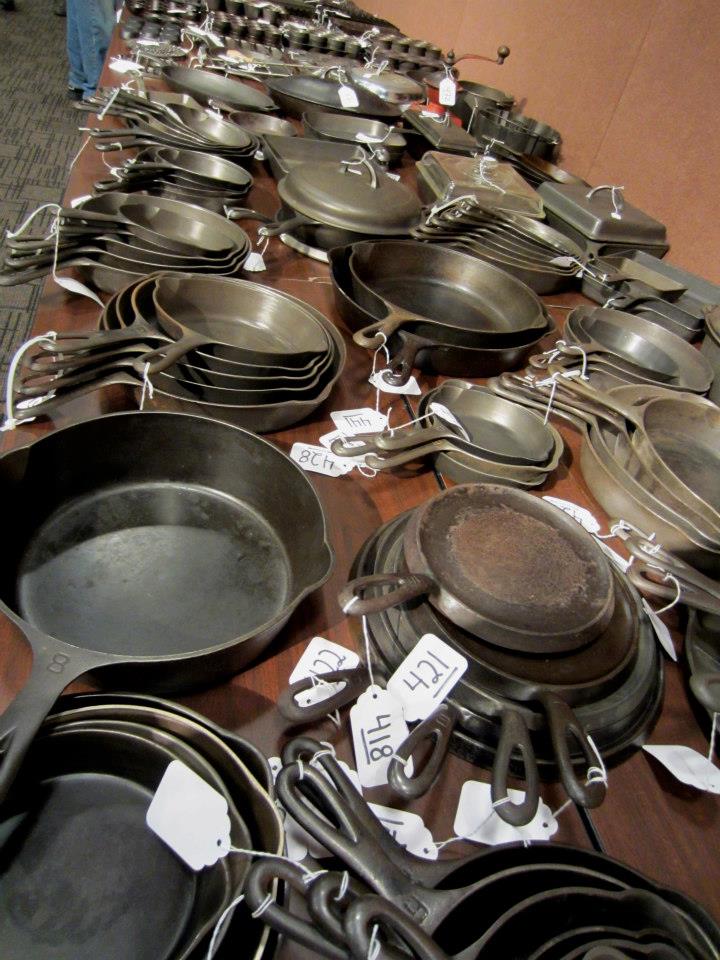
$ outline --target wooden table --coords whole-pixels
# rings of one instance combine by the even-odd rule
[[[339,480],[309,473],[327,514],[330,538],[337,557],[334,573],[324,587],[304,602],[261,660],[225,684],[180,699],[223,725],[252,739],[269,755],[278,754],[285,733],[274,704],[309,638],[318,635],[357,648],[358,629],[341,614],[336,597],[358,548],[381,523],[439,493],[439,481],[430,470],[410,478],[381,473],[369,480],[355,472]],[[607,800],[588,818],[604,850],[663,883],[692,895],[720,919],[720,859],[718,852],[720,805],[716,797],[682,786],[641,750],[610,771]],[[374,405],[375,391],[368,383],[371,355],[355,346],[335,314],[326,266],[298,255],[274,239],[265,253],[267,272],[251,276],[260,283],[284,290],[316,306],[342,329],[348,344],[348,365],[330,399],[305,422],[270,437],[285,452],[296,439],[314,443],[331,428],[330,411]],[[705,753],[708,743],[690,704],[683,669],[665,658],[666,682],[662,715],[651,737],[653,743],[687,744]],[[468,779],[488,780],[488,772],[451,756],[431,794],[411,808],[421,813],[437,842],[450,836],[461,784]],[[99,310],[90,300],[68,295],[48,280],[33,333],[94,328]],[[580,437],[572,427],[559,423],[567,447],[561,466],[539,492],[569,499],[589,508],[602,524],[608,520],[584,484],[578,465]],[[1,435],[0,450],[28,443],[45,432],[77,419],[129,407],[127,396],[93,394],[64,408],[54,423],[31,424]],[[23,685],[29,669],[30,653],[17,630],[4,620],[0,625],[0,706],[4,707]],[[88,193],[93,182],[107,175],[100,154],[89,144],[82,152],[70,176],[66,200]],[[261,163],[253,164],[254,184],[248,204],[266,213],[276,212],[276,187]],[[574,806],[562,813],[555,840],[589,847],[592,840]],[[315,730],[320,739],[333,739],[341,756],[353,763],[346,719],[340,734],[328,722]],[[542,795],[553,810],[566,799],[559,785],[543,785]],[[407,419],[400,399],[384,395],[382,404],[394,403],[393,423]],[[365,791],[370,800],[398,805],[381,787]],[[547,297],[553,304],[577,302],[579,294]],[[283,956],[300,956],[295,947],[285,946]],[[422,376],[421,387],[433,386],[437,380]],[[459,843],[453,849],[458,855],[470,847]],[[120,42],[116,36],[110,55],[119,52]],[[566,312],[552,309],[560,324]],[[106,83],[114,83],[114,75],[105,73]],[[677,626],[674,612],[669,615],[670,625]]]

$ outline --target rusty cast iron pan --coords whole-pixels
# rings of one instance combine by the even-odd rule
[[[347,585],[340,594],[341,607],[348,613],[361,616],[424,595],[453,622],[490,643],[525,653],[550,654],[575,650],[596,638],[609,623],[614,607],[613,581],[608,562],[593,539],[571,518],[531,494],[491,484],[465,484],[437,496],[414,512],[404,532],[404,555],[410,574],[387,578],[386,585],[397,588],[381,597],[367,600],[357,595],[370,583],[361,579]]]

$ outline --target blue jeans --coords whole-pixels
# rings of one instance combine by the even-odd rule
[[[113,0],[67,0],[67,52],[69,64],[69,87],[81,90],[84,99],[91,97],[96,91],[115,21]]]

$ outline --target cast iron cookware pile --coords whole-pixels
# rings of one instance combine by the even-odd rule
[[[341,960],[365,960],[370,949],[385,957],[406,957],[403,947],[422,960],[493,958],[500,960],[532,960],[653,957],[659,960],[695,960],[718,956],[718,928],[699,906],[681,894],[653,883],[632,869],[601,854],[556,844],[508,845],[479,851],[462,859],[428,861],[410,853],[389,836],[328,749],[313,739],[301,737],[286,744],[275,788],[285,809],[338,859],[346,872],[323,872],[306,875],[294,864],[270,859],[252,865],[246,888],[249,905],[257,909],[264,903],[275,879],[287,880],[296,895],[288,910],[273,903],[263,912],[270,925],[309,948],[314,955]],[[310,921],[303,918],[299,904],[310,914]]]
[[[128,286],[110,300],[100,318],[100,332],[70,334],[44,344],[26,359],[15,389],[17,418],[47,416],[86,392],[115,385],[133,388],[139,397],[147,393],[146,378],[153,374],[151,395],[143,397],[150,407],[196,413],[264,433],[282,428],[306,417],[327,398],[345,363],[345,345],[339,332],[321,313],[293,296],[247,281],[178,273],[160,273]]]
[[[595,807],[605,796],[602,783],[584,782],[587,768],[597,764],[596,747],[605,759],[623,755],[646,735],[657,716],[663,687],[660,658],[637,595],[624,576],[614,571],[593,539],[577,523],[552,506],[522,491],[488,484],[460,485],[382,526],[361,549],[340,602],[348,614],[362,616],[364,632],[379,665],[390,675],[423,634],[434,633],[469,659],[469,668],[448,699],[458,714],[453,745],[464,757],[493,766],[493,799],[504,798],[508,768],[527,780],[527,795],[518,811],[509,802],[497,807],[498,814],[509,822],[529,822],[538,806],[538,766],[546,776],[560,777],[570,796],[584,806]],[[511,754],[517,745],[523,762]]]
[[[87,694],[63,697],[38,731],[1,815],[2,857],[0,872],[0,938],[4,960],[126,960],[198,960],[205,956],[218,921],[244,888],[251,860],[247,854],[232,853],[198,872],[191,870],[145,824],[146,811],[168,767],[180,762],[213,787],[228,805],[229,842],[233,848],[280,855],[284,846],[283,826],[274,801],[272,779],[267,763],[257,748],[180,705],[146,695]],[[260,960],[275,953],[268,928],[240,901],[215,938],[216,958],[230,957],[221,940],[242,943],[245,957]]]
[[[59,209],[52,235],[38,237],[22,233],[4,240],[7,248],[0,277],[0,285],[14,285],[31,281],[70,267],[76,267],[81,277],[103,291],[114,292],[132,281],[161,270],[174,270],[208,275],[231,276],[239,273],[250,251],[251,243],[245,231],[221,215],[175,199],[114,191],[85,199],[74,207]]]
[[[193,960],[274,955],[271,927],[334,960],[417,957],[543,960],[698,960],[720,956],[720,931],[698,905],[605,856],[554,844],[484,850],[460,861],[413,858],[389,836],[326,748],[306,738],[287,743],[276,789],[284,807],[348,871],[317,870],[258,854],[282,854],[284,834],[267,765],[255,748],[188,710],[148,694],[84,695],[53,701],[71,680],[90,670],[126,689],[178,691],[236,673],[265,649],[303,599],[326,582],[334,562],[321,506],[308,479],[290,459],[255,434],[287,427],[317,410],[343,372],[343,337],[320,312],[288,294],[235,278],[250,251],[249,238],[230,218],[266,218],[242,207],[261,133],[291,133],[272,112],[279,105],[319,137],[403,149],[391,129],[413,84],[394,74],[364,69],[332,79],[303,75],[271,79],[272,98],[215,71],[166,66],[161,74],[174,93],[101,92],[92,106],[126,120],[126,130],[89,130],[101,150],[142,147],[140,155],[95,187],[100,195],[60,212],[51,237],[10,237],[0,283],[19,283],[71,265],[110,297],[95,333],[65,333],[26,356],[14,392],[16,420],[48,416],[94,389],[122,386],[133,390],[145,411],[81,421],[0,457],[0,491],[11,504],[0,571],[0,608],[32,646],[35,663],[28,683],[0,720],[0,939],[3,960]],[[389,676],[425,633],[433,633],[470,662],[443,710],[452,746],[461,757],[492,768],[492,796],[501,819],[523,825],[537,813],[540,779],[559,779],[574,802],[592,809],[605,795],[604,761],[615,762],[643,741],[661,710],[662,663],[638,594],[575,521],[520,489],[540,485],[557,466],[564,448],[557,430],[510,401],[547,405],[539,379],[581,367],[590,380],[558,387],[556,409],[584,418],[583,470],[593,490],[593,456],[626,491],[639,484],[653,499],[647,514],[680,535],[669,544],[712,571],[720,545],[720,507],[708,481],[717,467],[717,424],[703,399],[713,375],[701,356],[667,330],[683,319],[650,297],[640,298],[648,316],[579,308],[567,320],[564,343],[534,363],[538,380],[501,380],[489,389],[450,379],[423,396],[416,430],[361,438],[378,471],[429,454],[439,470],[463,484],[382,525],[360,549],[340,603],[346,613],[363,616],[363,638],[379,676]],[[462,204],[424,219],[418,198],[365,158],[294,166],[278,184],[282,209],[263,230],[328,257],[337,310],[362,347],[388,350],[391,383],[405,385],[415,367],[433,375],[487,376],[523,366],[555,326],[537,295],[564,285],[585,260],[581,247],[548,226]],[[178,760],[216,789],[227,805],[231,853],[193,873],[147,828],[144,813],[163,776]],[[506,141],[497,151],[533,182],[583,184],[552,164],[560,136],[545,124],[512,114],[501,92],[467,84],[470,128]],[[714,620],[692,619],[687,636],[694,691],[707,711],[717,707]],[[695,436],[703,468],[698,477],[682,468],[679,443]],[[509,802],[509,777],[525,781],[524,799]],[[414,785],[395,758],[390,783]],[[459,430],[436,416],[433,403],[457,416]],[[351,77],[359,105],[341,102]],[[286,909],[278,883],[294,891]]]

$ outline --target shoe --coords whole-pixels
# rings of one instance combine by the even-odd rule
[[[12,12],[16,11],[16,8],[14,0],[0,0],[0,8],[7,11]]]
[[[67,87],[67,94],[68,98],[72,101],[80,101],[83,97],[83,92],[81,88]]]
[[[66,17],[66,0],[57,0],[53,5],[53,12],[55,16],[62,17]]]

